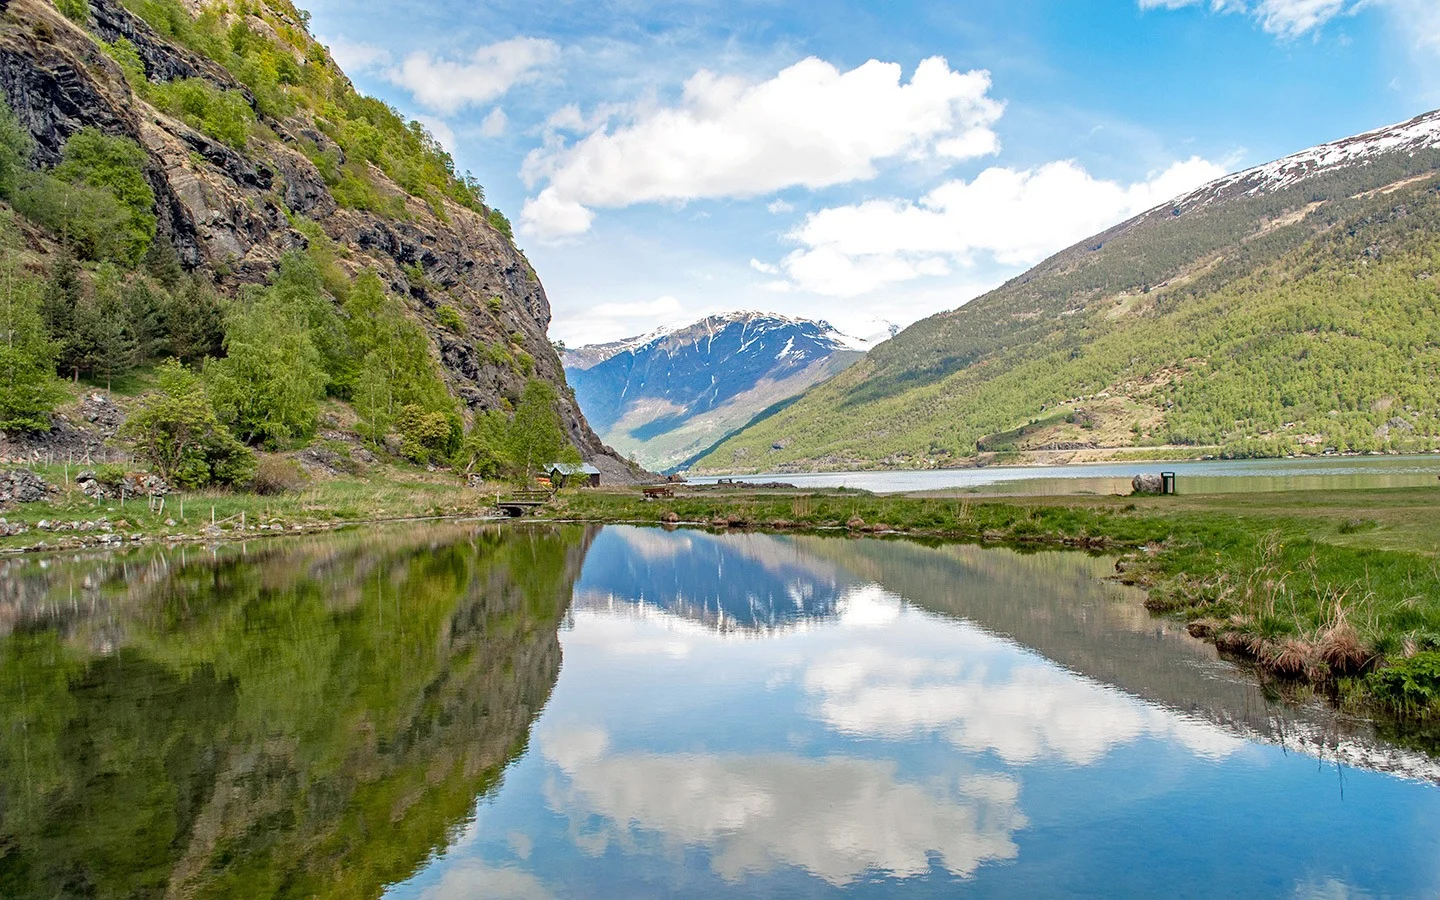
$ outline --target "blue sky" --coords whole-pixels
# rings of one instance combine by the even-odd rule
[[[1440,0],[958,0],[951,2],[828,0],[599,0],[352,3],[310,0],[314,28],[362,90],[425,122],[486,187],[489,201],[509,215],[552,300],[552,336],[575,346],[687,323],[709,313],[751,308],[823,319],[860,338],[957,306],[1083,237],[1216,176],[1440,107]]]

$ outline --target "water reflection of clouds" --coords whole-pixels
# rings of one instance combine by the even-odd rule
[[[571,728],[542,736],[542,753],[563,775],[549,786],[549,805],[578,824],[602,818],[598,829],[579,836],[576,842],[598,857],[611,844],[632,845],[634,828],[658,835],[667,846],[678,849],[703,846],[709,850],[713,871],[731,883],[789,866],[801,868],[833,885],[842,886],[875,871],[908,878],[930,872],[932,861],[955,876],[967,876],[988,861],[1012,860],[1019,853],[1011,835],[1027,823],[1017,806],[1018,784],[1006,775],[984,774],[916,783],[899,779],[895,762],[837,756],[810,758],[784,753],[755,754],[614,752],[604,731]]]
[[[906,617],[899,600],[880,594],[863,597],[863,623],[870,628],[890,613],[890,627],[868,636],[866,644],[826,650],[806,661],[801,681],[821,721],[842,734],[893,740],[911,739],[938,733],[958,748],[973,752],[991,751],[1010,764],[1032,763],[1043,758],[1058,758],[1075,765],[1093,764],[1113,748],[1145,736],[1172,739],[1201,757],[1223,758],[1244,746],[1244,741],[1213,726],[1146,703],[1042,661],[964,622],[937,629],[932,618],[920,613]]]
[[[547,900],[555,896],[534,874],[506,866],[492,866],[475,859],[467,859],[448,867],[440,881],[420,895],[425,900],[525,900]]]

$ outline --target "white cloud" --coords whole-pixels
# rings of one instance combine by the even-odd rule
[[[612,843],[629,847],[633,829],[655,833],[675,850],[702,847],[709,851],[711,869],[732,884],[786,866],[800,867],[836,887],[847,885],[874,871],[905,879],[929,873],[932,859],[954,876],[967,877],[987,862],[1015,859],[1019,851],[1011,835],[1028,823],[1018,808],[1018,783],[1004,775],[978,774],[921,783],[899,780],[895,762],[834,756],[818,759],[783,753],[749,755],[711,753],[669,754],[613,752],[603,731],[577,730],[541,736],[543,756],[566,777],[549,791],[551,808],[587,823],[593,815],[604,819],[599,831],[586,834],[588,849],[598,856]]]
[[[548,900],[554,896],[535,875],[510,867],[493,867],[479,861],[471,860],[448,867],[439,882],[425,890],[421,895],[422,900],[521,900]]]
[[[342,69],[348,72],[365,71],[390,64],[392,57],[389,51],[382,47],[361,42],[351,41],[342,35],[334,38],[320,38],[321,42],[328,46],[331,56]]]
[[[804,687],[817,700],[819,717],[840,733],[892,740],[910,739],[937,733],[967,752],[991,751],[1012,766],[1056,758],[1075,765],[1092,765],[1116,747],[1148,735],[1171,739],[1204,758],[1221,759],[1244,747],[1244,741],[1215,727],[1139,701],[1110,688],[1042,663],[1014,667],[1002,675],[991,674],[983,663],[966,662],[966,655],[933,648],[925,655],[873,646],[836,652],[811,664],[803,678]]]
[[[767,211],[773,215],[780,215],[789,213],[794,211],[794,205],[782,199],[778,199],[767,205]]]
[[[688,308],[676,297],[667,295],[648,301],[599,303],[581,309],[577,312],[556,320],[551,330],[555,336],[574,346],[608,342],[651,332],[658,328],[688,325],[709,311]]]
[[[478,48],[467,60],[457,61],[434,57],[423,51],[410,54],[400,65],[387,70],[387,78],[410,91],[418,102],[431,109],[444,113],[454,113],[468,106],[485,104],[502,95],[515,85],[533,80],[539,76],[539,69],[558,58],[559,48],[549,40],[521,37]]]
[[[504,134],[508,126],[508,117],[502,108],[496,106],[486,116],[480,124],[480,133],[485,137],[490,138],[497,137]]]
[[[458,145],[454,130],[443,120],[436,117],[424,115],[419,115],[414,118],[423,125],[448,152],[454,154]]]
[[[1061,161],[1026,170],[991,167],[971,181],[951,180],[916,201],[878,200],[821,210],[808,216],[788,237],[801,246],[782,261],[788,287],[833,296],[857,296],[894,283],[947,274],[973,264],[981,253],[1006,266],[1027,267],[1087,236],[1225,174],[1222,166],[1198,158],[1176,163],[1147,180],[1129,185],[1094,178],[1075,162]]]
[[[752,197],[791,187],[818,188],[874,178],[879,162],[899,158],[936,157],[964,159],[997,152],[998,139],[990,128],[1003,113],[1003,105],[989,97],[990,77],[985,71],[953,72],[942,57],[924,60],[905,84],[900,64],[871,61],[845,73],[820,59],[808,58],[759,83],[702,70],[688,80],[678,106],[639,106],[630,111],[628,121],[613,130],[603,124],[571,146],[558,136],[527,159],[522,173],[532,187],[543,182],[545,187],[525,204],[521,220],[527,231],[542,237],[566,236],[588,230],[595,208],[616,208],[646,202],[684,202],[701,198]],[[567,107],[550,118],[555,127],[575,128],[584,119]]]

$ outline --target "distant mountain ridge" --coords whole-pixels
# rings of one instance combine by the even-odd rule
[[[1440,448],[1440,294],[1440,111],[1319,146],[1222,178],[1065,249],[987,295],[915,324],[870,351],[866,360],[730,439],[695,464],[697,471],[738,472],[959,465],[986,453],[1050,454],[1050,461],[1085,459],[1136,447],[1177,455],[1267,456],[1332,451],[1419,451]]]
[[[840,333],[826,322],[751,311],[714,315],[682,328],[662,329],[629,339],[565,350],[562,360],[582,411],[607,443],[649,468],[663,470],[677,467],[773,406],[788,400],[862,359],[867,343]]]

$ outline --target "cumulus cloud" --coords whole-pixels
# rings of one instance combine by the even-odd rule
[[[914,202],[890,199],[829,208],[811,214],[787,237],[801,247],[785,257],[781,265],[788,279],[781,286],[833,296],[857,296],[894,283],[953,273],[956,268],[970,266],[982,254],[1005,266],[1029,266],[1081,239],[1223,175],[1225,168],[1197,157],[1173,165],[1146,180],[1128,185],[1093,177],[1075,162],[1062,161],[1027,170],[991,167],[970,181],[952,179]]]
[[[552,334],[575,346],[606,342],[649,333],[659,328],[683,326],[704,315],[706,311],[689,308],[674,296],[666,295],[647,301],[597,303],[555,321],[551,330]]]
[[[874,871],[905,879],[929,873],[932,859],[957,878],[970,875],[987,862],[1013,859],[1019,854],[1012,833],[1028,824],[1018,808],[1018,784],[1006,775],[974,774],[947,781],[910,782],[899,779],[895,762],[834,756],[818,759],[783,753],[746,755],[713,753],[669,754],[613,751],[604,732],[577,729],[542,736],[542,753],[565,777],[550,789],[551,808],[583,823],[601,817],[600,833],[586,834],[589,851],[599,855],[613,842],[626,847],[633,829],[657,833],[670,848],[706,848],[714,872],[733,883],[786,866],[800,867],[832,885],[845,886]]]
[[[385,48],[363,42],[351,41],[342,35],[334,38],[320,38],[328,46],[331,56],[342,69],[349,72],[364,71],[391,64],[392,59],[390,52]]]
[[[688,80],[678,105],[634,107],[616,128],[602,123],[573,145],[556,133],[546,146],[528,156],[522,172],[529,186],[545,186],[525,204],[521,220],[526,231],[546,238],[587,231],[595,209],[654,202],[684,202],[703,198],[752,197],[791,187],[818,188],[874,178],[882,161],[899,158],[967,159],[997,152],[1000,143],[991,127],[1002,115],[1003,105],[989,97],[990,75],[985,71],[955,72],[942,57],[923,61],[906,83],[900,65],[873,60],[845,73],[821,59],[808,58],[759,83],[702,70]],[[567,107],[551,117],[552,127],[574,129],[587,123],[577,109]]]
[[[452,114],[466,107],[489,103],[516,85],[536,79],[542,67],[555,61],[559,55],[558,46],[549,40],[521,37],[477,48],[467,59],[454,60],[437,57],[423,51],[410,54],[401,64],[388,70],[386,76],[390,81],[409,90],[419,103],[438,112]]]

